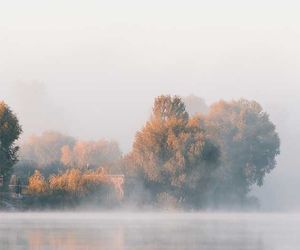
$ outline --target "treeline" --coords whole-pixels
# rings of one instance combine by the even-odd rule
[[[155,99],[151,115],[142,129],[136,133],[132,149],[128,154],[122,155],[117,143],[105,140],[93,141],[79,141],[72,137],[55,132],[46,132],[39,136],[33,136],[21,146],[20,155],[20,161],[14,166],[14,175],[29,186],[28,191],[32,196],[37,197],[35,202],[43,204],[79,204],[89,197],[89,201],[98,200],[97,204],[108,202],[107,194],[113,195],[113,186],[109,179],[109,174],[121,174],[125,176],[124,195],[121,202],[115,202],[115,204],[189,209],[210,208],[257,205],[257,201],[248,195],[253,185],[261,186],[266,174],[276,167],[276,157],[279,153],[280,141],[274,125],[270,120],[268,115],[257,102],[243,99],[235,101],[220,101],[207,108],[202,99],[197,97],[181,98],[177,96],[160,96]],[[119,200],[116,193],[115,201]]]
[[[39,170],[35,170],[34,174],[28,178],[28,187],[27,191],[30,195],[28,199],[24,199],[25,203],[24,206],[30,208],[66,208],[75,207],[79,205],[86,204],[87,206],[108,207],[119,205],[122,197],[120,197],[106,171],[101,168],[94,170],[82,170],[75,168],[73,168],[57,174],[53,174],[47,179],[43,176]]]
[[[169,96],[161,96],[156,98],[151,116],[147,123],[136,135],[132,150],[124,159],[127,171],[126,175],[136,179],[138,184],[132,183],[129,190],[139,190],[141,183],[147,195],[140,196],[146,202],[153,201],[167,203],[163,200],[171,201],[178,206],[195,208],[214,207],[212,208],[257,205],[255,199],[248,196],[250,190],[253,185],[261,186],[265,177],[276,165],[275,157],[279,154],[280,141],[274,125],[269,119],[268,115],[257,102],[242,99],[237,101],[220,101],[212,105],[206,114],[189,115],[181,98]],[[126,192],[130,196],[132,192]]]
[[[109,170],[110,173],[115,173],[119,172],[118,166],[119,167],[122,156],[121,150],[116,142],[104,140],[104,139],[96,141],[85,141],[77,140],[70,136],[64,135],[58,132],[51,131],[47,131],[40,135],[33,135],[24,143],[20,146],[20,159],[14,168],[14,173],[22,178],[22,182],[26,181],[34,172],[35,170],[39,170],[47,179],[51,174],[56,174],[71,168],[75,168],[83,170],[94,170],[100,167]]]
[[[47,208],[58,208],[73,207],[84,204],[91,206],[109,207],[119,204],[123,197],[119,196],[117,188],[111,180],[108,174],[116,174],[121,173],[121,167],[122,155],[118,145],[116,142],[104,140],[92,141],[81,141],[69,136],[53,131],[47,131],[38,136],[36,135],[30,137],[20,148],[20,161],[15,165],[14,169],[13,180],[18,180],[23,184],[28,186],[27,190],[22,191],[27,194],[25,207],[36,208],[46,207]]]

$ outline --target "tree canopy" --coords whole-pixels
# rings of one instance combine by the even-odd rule
[[[221,162],[221,166],[218,171],[218,188],[220,195],[224,197],[228,194],[234,194],[236,198],[242,199],[248,192],[253,184],[262,185],[265,175],[271,171],[276,165],[275,157],[279,154],[280,141],[274,125],[270,120],[268,115],[256,101],[241,100],[228,102],[222,101],[216,103],[212,105],[206,118],[206,130],[210,139],[219,145],[222,153]]]
[[[54,163],[60,162],[61,156],[61,148],[66,145],[71,146],[71,147],[75,144],[76,140],[74,138],[55,131],[46,131],[40,135],[34,135],[30,136],[28,140],[22,145],[21,150],[21,159],[33,162],[37,164],[39,168],[43,168]]]
[[[112,167],[112,166],[117,164],[121,159],[121,151],[117,143],[109,141],[102,139],[104,140],[92,141],[77,141],[73,147],[66,145],[61,148],[61,162],[65,165],[71,167],[84,168],[89,167],[91,168],[104,167],[108,165]]]
[[[117,143],[103,139],[95,141],[85,141],[77,140],[73,137],[54,131],[47,131],[39,135],[32,135],[22,144],[21,149],[20,161],[16,167],[16,173],[28,173],[32,174],[32,168],[39,169],[44,176],[48,177],[52,174],[56,174],[66,169],[64,168],[77,168],[81,169],[86,168],[95,169],[99,167],[105,167],[110,172],[116,171],[122,154]]]
[[[18,158],[17,152],[18,154],[19,147],[15,145],[16,140],[17,140],[22,132],[22,129],[16,116],[8,106],[8,105],[3,102],[0,102],[0,175],[2,175],[4,180],[4,184],[3,189],[7,188],[10,178],[12,170],[13,165],[17,162]]]
[[[195,97],[184,99],[177,96],[163,95],[155,99],[151,114],[147,122],[136,134],[131,151],[127,155],[123,156],[116,142],[106,140],[84,141],[55,132],[46,132],[39,136],[32,136],[22,147],[21,162],[17,165],[15,175],[22,174],[20,181],[29,180],[30,194],[45,193],[50,192],[53,199],[60,194],[75,189],[86,186],[84,196],[95,189],[88,189],[94,182],[88,178],[95,178],[103,171],[107,173],[106,177],[110,180],[112,174],[125,175],[125,200],[145,204],[164,206],[175,206],[199,208],[207,206],[233,206],[246,204],[250,202],[255,205],[255,200],[249,198],[249,192],[254,185],[262,186],[266,174],[270,173],[276,166],[276,157],[280,152],[280,141],[275,126],[271,121],[268,115],[257,102],[243,99],[235,101],[220,101],[212,105],[206,113],[200,111],[203,107],[202,99]],[[17,160],[18,147],[14,145],[21,132],[17,119],[5,103],[0,104],[0,164],[1,170],[0,174],[4,175],[7,186],[13,165]],[[102,181],[98,191],[106,192]],[[188,111],[184,101],[190,101]],[[68,182],[67,189],[61,187]]]
[[[156,97],[151,117],[144,127],[136,135],[132,151],[129,156],[137,170],[141,172],[150,191],[154,197],[161,193],[166,192],[179,200],[188,201],[189,197],[193,197],[195,203],[202,194],[198,191],[200,189],[204,192],[211,174],[215,170],[217,166],[219,155],[218,147],[214,144],[206,137],[205,132],[200,126],[197,119],[190,119],[183,102],[179,97],[164,96]]]

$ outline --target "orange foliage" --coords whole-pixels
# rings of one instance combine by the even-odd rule
[[[48,192],[49,189],[48,184],[45,179],[40,172],[41,171],[36,170],[34,174],[29,178],[28,185],[28,192],[32,194],[42,194]]]

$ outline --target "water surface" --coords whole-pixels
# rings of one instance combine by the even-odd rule
[[[140,249],[147,250],[190,249],[213,250],[293,250],[300,249],[300,214],[223,214],[203,213],[199,214],[175,213],[81,213],[0,213],[0,249],[85,249],[117,250],[126,249],[135,250]]]

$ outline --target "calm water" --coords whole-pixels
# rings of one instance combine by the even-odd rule
[[[0,213],[0,249],[66,249],[70,250],[77,249],[107,249],[157,250],[180,249],[221,250],[294,250],[300,249],[300,215],[274,214],[171,214],[143,214],[113,213],[109,214],[99,213]]]

